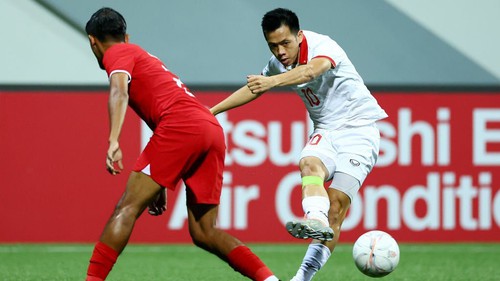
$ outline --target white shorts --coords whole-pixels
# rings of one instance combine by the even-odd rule
[[[331,180],[335,172],[341,172],[352,176],[358,180],[361,186],[364,181],[376,162],[379,153],[380,139],[380,133],[375,123],[369,125],[353,127],[352,126],[331,131],[322,129],[316,129],[311,136],[308,142],[302,151],[300,157],[301,159],[308,156],[313,156],[319,158],[326,167],[329,173],[327,180]],[[358,190],[341,190],[352,199]],[[333,188],[342,189],[336,186]]]

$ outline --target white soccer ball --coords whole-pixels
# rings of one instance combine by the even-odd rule
[[[353,247],[353,257],[356,267],[364,274],[371,277],[383,277],[395,270],[399,262],[400,255],[398,243],[396,241],[392,236],[385,232],[377,230],[373,230],[365,233],[357,239]]]

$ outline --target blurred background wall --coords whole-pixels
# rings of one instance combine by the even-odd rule
[[[342,1],[322,0],[311,1],[289,0],[267,1],[222,0],[206,1],[199,0],[169,1],[152,0],[141,2],[92,0],[80,1],[38,0],[2,0],[0,4],[0,19],[3,42],[0,51],[2,66],[0,70],[0,84],[58,84],[102,85],[106,83],[105,75],[98,70],[87,43],[83,28],[92,13],[104,6],[114,7],[127,19],[132,42],[139,44],[160,58],[190,86],[242,85],[246,75],[260,72],[270,56],[260,28],[260,21],[264,13],[276,7],[286,7],[296,12],[300,19],[302,29],[317,31],[331,36],[344,48],[368,84],[376,86],[500,86],[500,39],[498,35],[500,2],[493,0],[463,1],[443,0],[377,0],[373,1],[361,0]]]

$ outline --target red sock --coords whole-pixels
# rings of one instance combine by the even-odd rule
[[[273,275],[270,269],[261,261],[259,257],[254,254],[248,247],[243,245],[235,248],[226,256],[231,267],[242,274],[256,281],[262,281],[269,277]]]
[[[86,281],[94,281],[105,280],[107,276],[111,270],[117,259],[119,254],[113,249],[101,242],[98,242],[95,246],[93,253],[90,259],[90,263],[88,268]]]

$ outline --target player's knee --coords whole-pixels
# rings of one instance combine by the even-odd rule
[[[197,246],[204,249],[209,250],[214,243],[215,238],[216,234],[216,222],[218,206],[217,205],[197,204],[189,204],[188,207],[188,227],[191,238],[193,243]]]
[[[312,157],[305,157],[300,160],[299,165],[302,177],[309,176],[319,176],[325,179],[326,173],[327,175],[326,168],[318,158]]]
[[[128,204],[124,204],[120,202],[120,203],[117,204],[114,211],[114,216],[117,217],[131,217],[138,218],[140,214],[140,208],[136,206]]]
[[[193,235],[191,232],[191,239],[194,245],[200,248],[205,249],[207,248],[207,245],[205,240],[201,239],[201,237],[197,235]]]
[[[214,232],[214,231],[208,229],[204,229],[195,227],[189,229],[191,238],[194,245],[195,245],[203,249],[209,249],[211,246],[213,240]]]

